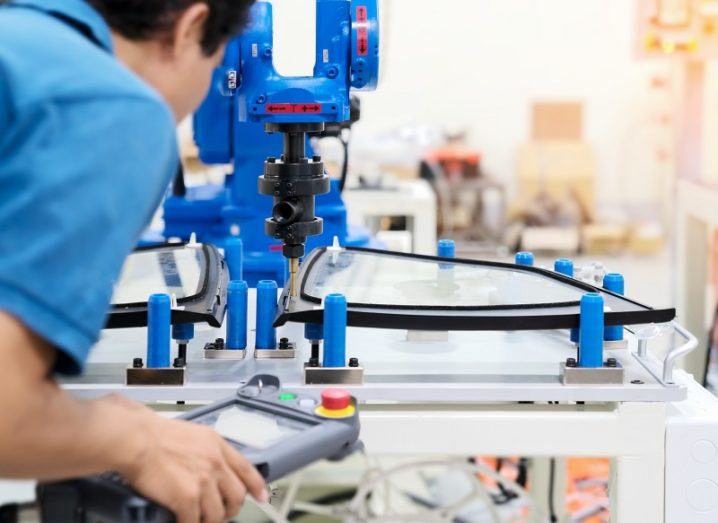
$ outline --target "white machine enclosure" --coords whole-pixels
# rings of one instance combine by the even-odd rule
[[[669,405],[666,432],[665,500],[666,523],[714,523],[718,521],[718,399],[704,388],[691,387],[686,400]]]

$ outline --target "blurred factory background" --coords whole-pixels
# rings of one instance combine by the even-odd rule
[[[551,266],[554,258],[567,255],[583,265],[597,260],[626,276],[630,296],[655,306],[676,305],[680,320],[700,338],[700,348],[687,358],[685,368],[718,393],[718,108],[718,0],[492,0],[478,1],[384,0],[383,5],[382,85],[378,91],[361,97],[360,120],[340,137],[315,142],[333,176],[341,179],[348,150],[344,196],[350,222],[368,227],[388,249],[434,255],[437,238],[453,238],[460,257],[508,260],[516,250],[534,251],[540,264]],[[312,0],[274,0],[276,22],[275,63],[283,75],[309,74],[314,63]],[[574,459],[567,462],[566,481],[569,503],[575,522],[605,522],[609,460]],[[188,123],[183,129],[187,170],[206,178],[208,170],[198,165]],[[517,467],[521,460],[505,460],[503,467]]]
[[[342,177],[345,147],[349,152],[344,194],[350,222],[367,226],[388,249],[432,254],[439,236],[456,239],[459,256],[502,259],[518,249],[529,250],[548,261],[561,254],[584,262],[596,259],[628,276],[631,295],[654,305],[675,305],[690,331],[703,335],[702,349],[691,356],[686,366],[697,375],[704,374],[715,327],[718,280],[718,38],[718,0],[496,0],[476,1],[384,0],[383,5],[382,86],[378,91],[360,97],[361,119],[339,139],[329,138],[315,144],[335,177]],[[309,74],[315,61],[313,0],[275,0],[275,64],[283,75]],[[196,180],[224,176],[221,168],[206,169],[197,162],[189,121],[183,127],[185,164]]]

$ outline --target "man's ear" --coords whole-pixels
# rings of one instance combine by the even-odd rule
[[[193,4],[185,10],[176,22],[173,34],[172,50],[175,57],[181,56],[194,46],[201,45],[204,36],[205,24],[209,16],[209,6],[203,2],[198,2]]]

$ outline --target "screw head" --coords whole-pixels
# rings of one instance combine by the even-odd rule
[[[577,367],[577,360],[574,358],[568,358],[566,361],[566,367],[573,368]]]
[[[617,367],[618,363],[616,359],[617,358],[608,358],[606,362],[606,366],[612,368],[613,368]]]
[[[133,368],[142,368],[143,366],[143,359],[141,358],[134,358],[133,361],[133,365],[132,363]]]
[[[639,379],[636,379],[631,381],[631,384],[637,385],[641,385],[645,383],[643,381]]]
[[[349,359],[349,367],[353,367],[354,368],[359,367],[359,359],[354,357]]]

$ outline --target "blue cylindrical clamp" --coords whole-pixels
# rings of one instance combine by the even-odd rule
[[[272,280],[263,280],[258,282],[257,289],[256,326],[256,334],[255,349],[268,350],[277,348],[276,331],[273,325],[277,310],[277,283]]]
[[[564,258],[560,258],[555,261],[554,266],[554,271],[560,274],[570,277],[574,277],[574,265],[572,260]]]
[[[228,284],[227,297],[227,323],[226,346],[227,350],[244,350],[247,346],[247,321],[248,299],[248,285],[245,281],[237,280],[233,280]]]
[[[518,252],[515,256],[515,264],[523,266],[533,266],[535,259],[533,253],[529,252]]]
[[[324,330],[323,324],[306,323],[305,326],[305,339],[312,341],[318,341],[324,339],[323,328]]]
[[[344,295],[338,294],[328,294],[324,300],[324,343],[323,366],[333,368],[342,367],[346,366],[346,339],[347,317],[347,301]]]
[[[170,366],[170,336],[171,314],[171,300],[169,295],[165,294],[154,294],[149,297],[148,303],[147,362],[147,368],[165,368]]]
[[[239,281],[243,279],[243,243],[241,239],[237,237],[230,237],[225,242],[224,253],[230,275],[230,280],[235,280]]]
[[[193,323],[186,323],[182,324],[176,324],[172,325],[172,339],[179,341],[189,341],[193,339],[195,331],[195,327]]]
[[[580,302],[580,328],[579,351],[579,367],[586,368],[599,368],[603,366],[603,342],[604,320],[604,301],[602,296],[597,293],[589,293],[583,295]]]
[[[623,275],[618,273],[609,273],[604,276],[603,284],[603,288],[617,294],[622,295],[625,293],[625,281]],[[614,326],[606,327],[604,331],[604,339],[607,341],[618,341],[623,340],[624,335],[623,331],[623,327],[619,325],[620,326]]]
[[[574,277],[574,265],[572,260],[565,258],[560,258],[555,261],[554,266],[554,271],[560,274],[570,277]],[[579,328],[572,328],[570,331],[570,340],[575,343],[578,343],[579,339]]]
[[[438,243],[437,253],[439,257],[448,258],[455,258],[455,244],[454,240],[448,239],[441,239]]]

